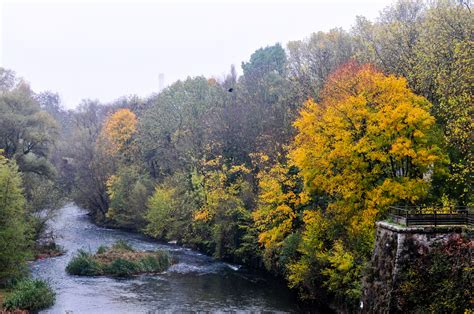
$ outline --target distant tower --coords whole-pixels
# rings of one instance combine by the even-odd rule
[[[161,92],[163,90],[164,86],[164,79],[165,81],[164,73],[159,73],[159,79],[158,77],[159,83],[159,92]]]

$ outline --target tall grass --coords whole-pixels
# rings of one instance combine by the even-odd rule
[[[96,261],[91,254],[83,250],[79,250],[78,252],[68,264],[66,268],[66,273],[73,275],[89,276],[100,275],[102,272],[102,267],[99,262]]]
[[[50,307],[55,303],[55,294],[49,285],[49,284],[44,281],[35,279],[24,279],[16,284],[11,294],[6,297],[3,303],[5,309],[10,311],[18,309],[33,311],[33,312]]]

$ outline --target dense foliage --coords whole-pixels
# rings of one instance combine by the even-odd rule
[[[28,254],[29,242],[31,239],[29,234],[31,230],[28,226],[27,217],[25,211],[25,199],[22,194],[21,183],[21,179],[16,165],[13,161],[9,161],[4,157],[0,155],[0,252],[0,285],[5,285],[10,280],[20,277],[26,266],[25,264]]]
[[[62,109],[56,95],[51,93],[34,94],[25,83],[6,70],[0,71],[0,148],[11,161],[0,164],[0,175],[13,178],[16,186],[9,196],[12,204],[0,209],[7,213],[26,212],[25,222],[15,213],[19,231],[28,220],[39,230],[44,222],[37,210],[56,208],[45,195],[54,195],[59,188],[87,210],[97,223],[140,231],[156,238],[187,245],[219,258],[264,268],[284,278],[308,300],[320,302],[336,299],[350,306],[356,306],[361,294],[361,278],[374,244],[375,220],[383,218],[391,204],[435,204],[472,205],[472,141],[473,17],[469,1],[439,0],[426,3],[420,0],[400,0],[382,12],[376,22],[359,17],[350,31],[339,29],[315,33],[303,40],[289,42],[286,47],[278,44],[257,49],[242,66],[243,74],[238,76],[234,67],[224,79],[196,77],[176,82],[159,93],[144,99],[129,96],[107,105],[85,99],[74,112]],[[83,252],[74,259],[76,273],[93,274],[103,271],[92,256]],[[114,266],[120,274],[134,268],[129,261],[119,260]],[[22,200],[20,181],[14,178],[14,162],[22,173],[25,205]],[[12,234],[0,223],[0,234]],[[16,237],[27,237],[21,231]]]
[[[3,307],[7,310],[12,311],[18,309],[26,310],[35,312],[49,307],[54,304],[56,297],[49,284],[42,280],[30,279],[26,279],[19,282],[15,285],[13,290],[3,302]]]

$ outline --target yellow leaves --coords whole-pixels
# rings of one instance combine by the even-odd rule
[[[128,109],[119,109],[106,120],[101,131],[102,144],[106,146],[106,150],[113,155],[118,153],[127,154],[133,154],[132,139],[137,130],[137,119],[135,114]]]
[[[412,158],[416,158],[416,153],[414,149],[413,151],[411,140],[406,138],[397,138],[391,147],[390,154],[391,154],[396,157],[397,160],[407,156]]]
[[[323,93],[324,97],[320,105],[309,99],[294,124],[298,131],[290,156],[293,163],[300,168],[310,192],[323,191],[332,195],[340,195],[346,199],[360,194],[357,190],[363,191],[379,180],[379,176],[385,173],[393,177],[414,176],[413,167],[417,167],[423,172],[440,158],[439,151],[432,147],[428,150],[427,135],[434,123],[434,119],[426,110],[430,105],[425,99],[412,93],[408,88],[405,79],[384,75],[368,66],[357,67],[349,65],[332,76]]]
[[[204,210],[200,210],[195,213],[193,218],[194,218],[195,221],[201,221],[206,222],[210,221],[212,217],[210,212],[209,209],[202,209]]]
[[[361,294],[359,280],[361,266],[356,264],[353,254],[346,250],[344,248],[342,241],[336,241],[330,254],[327,255],[327,260],[330,265],[321,272],[328,278],[325,282],[325,285],[328,286],[329,290],[337,294],[348,296],[358,300]]]
[[[369,66],[360,66],[350,63],[332,74],[322,93],[322,102],[316,103],[312,100],[307,101],[294,125],[298,132],[289,153],[290,162],[297,166],[304,181],[305,193],[325,196],[330,201],[324,210],[304,210],[304,228],[299,251],[302,255],[301,259],[291,265],[289,279],[294,285],[305,284],[304,277],[314,264],[322,266],[318,273],[326,278],[325,284],[334,292],[357,298],[360,294],[360,264],[371,255],[374,240],[375,222],[390,205],[400,201],[414,203],[427,194],[430,182],[423,179],[423,174],[432,172],[436,164],[444,159],[434,140],[433,131],[434,119],[428,112],[430,105],[428,101],[409,90],[405,79],[392,76],[387,76]],[[261,181],[261,201],[287,201],[284,196],[268,190],[279,188],[274,174],[268,181]],[[279,232],[276,228],[270,228],[272,222],[259,218],[266,223],[266,232]],[[266,241],[274,240],[269,235],[259,240]],[[267,209],[261,215],[268,215],[272,212]],[[279,209],[283,218],[286,211]],[[285,196],[292,194],[286,191]]]
[[[238,173],[243,174],[248,174],[250,173],[250,169],[249,169],[243,165],[232,165],[229,170],[229,174],[234,174]]]
[[[291,174],[288,168],[280,164],[277,164],[268,171],[262,171],[259,175],[259,185],[260,191],[257,209],[253,214],[253,218],[259,234],[259,243],[267,248],[275,246],[280,246],[285,237],[293,231],[293,224],[296,218],[296,210],[310,200],[306,193],[297,192],[298,178],[297,174]]]
[[[110,199],[112,199],[115,197],[113,187],[120,179],[120,177],[116,175],[112,175],[106,180],[107,194],[108,194]]]
[[[223,163],[220,155],[219,157],[209,160],[202,161],[201,165],[205,167],[204,175],[198,174],[196,169],[192,177],[192,182],[196,192],[203,201],[200,207],[193,213],[193,220],[208,223],[212,222],[214,218],[224,213],[228,213],[241,210],[243,206],[243,202],[241,198],[241,193],[246,193],[248,185],[243,178],[246,174],[250,173],[249,169],[243,165],[234,165],[230,167]]]

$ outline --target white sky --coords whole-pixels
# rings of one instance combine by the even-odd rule
[[[0,0],[0,66],[14,70],[20,76],[25,78],[36,92],[50,90],[59,93],[66,108],[76,107],[81,99],[90,98],[108,102],[125,95],[147,96],[158,90],[158,73],[164,73],[166,85],[189,76],[221,77],[228,72],[231,64],[235,64],[240,73],[240,62],[247,61],[255,49],[280,42],[284,47],[288,41],[302,39],[317,31],[326,31],[335,27],[342,27],[347,30],[353,25],[356,15],[362,15],[374,20],[381,10],[393,1],[386,0],[345,1],[341,0],[307,1],[209,1],[93,1],[16,1]]]

